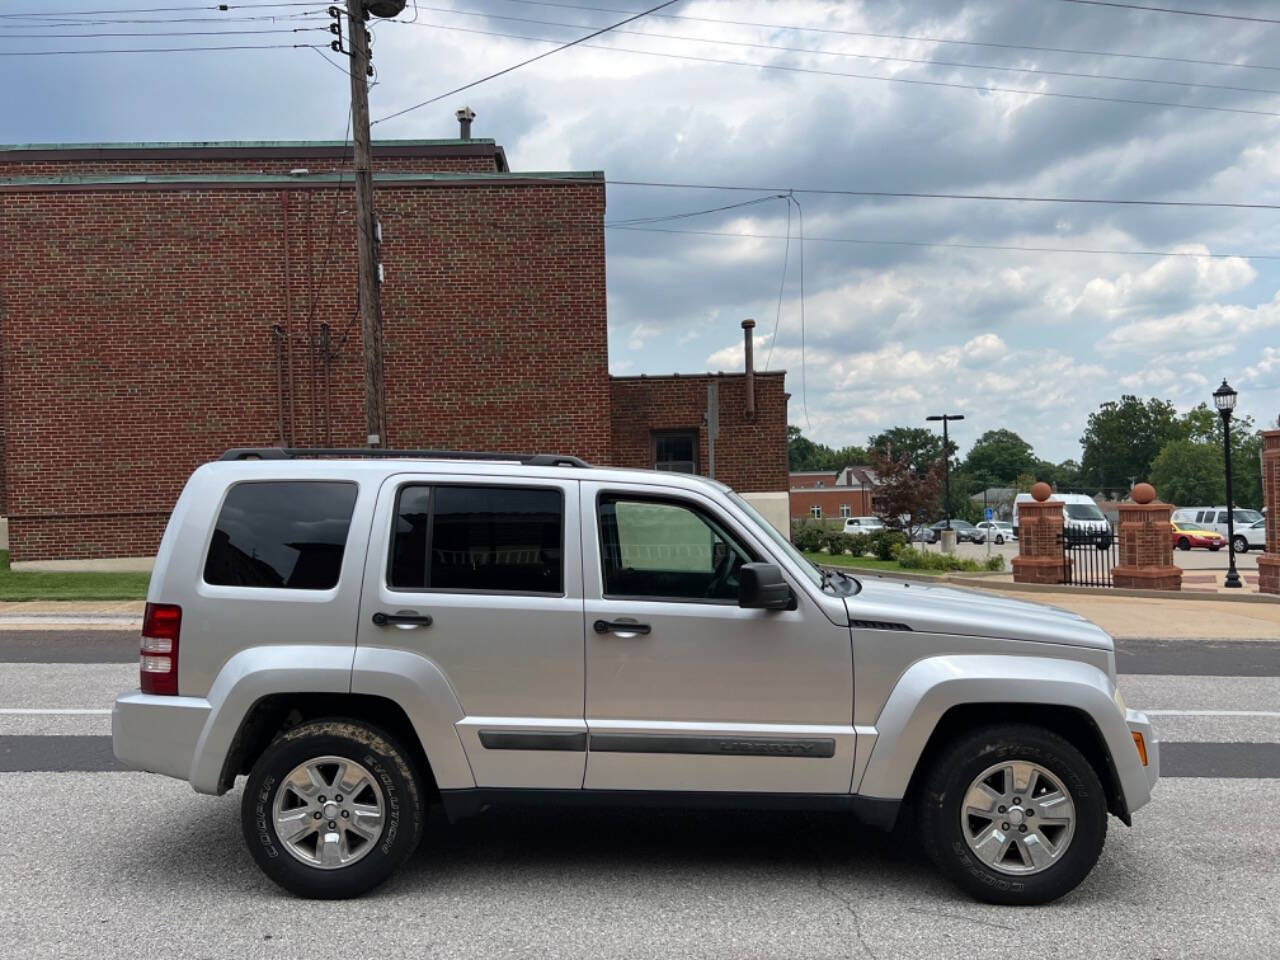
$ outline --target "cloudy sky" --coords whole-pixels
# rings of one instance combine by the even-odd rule
[[[955,434],[963,449],[986,428],[1010,426],[1050,459],[1074,458],[1088,411],[1123,393],[1165,397],[1184,409],[1206,399],[1224,375],[1241,391],[1241,410],[1273,424],[1280,404],[1280,210],[858,197],[797,192],[794,203],[777,195],[785,189],[1280,203],[1280,25],[1119,9],[1057,0],[775,0],[685,0],[613,34],[374,127],[377,137],[430,138],[456,136],[453,110],[468,104],[478,113],[474,135],[496,138],[518,170],[603,170],[611,180],[768,188],[746,192],[610,185],[608,251],[611,369],[622,373],[742,369],[741,318],[756,318],[758,363],[788,370],[792,422],[829,444],[861,443],[876,430],[944,411],[968,415]],[[14,92],[0,118],[0,142],[343,138],[346,121],[346,77],[314,49],[0,57],[0,79]],[[372,115],[379,118],[541,52],[572,39],[651,4],[641,0],[418,0],[415,23],[377,25]],[[322,6],[252,0],[223,14],[195,0],[7,0],[0,9],[0,52],[207,44],[325,43],[321,31],[225,34],[328,26]],[[115,21],[220,17],[215,23],[64,23],[49,12],[167,7],[191,10],[117,14]],[[1266,17],[1280,12],[1265,0],[1177,0],[1166,5]],[[216,31],[216,37],[34,39],[33,33]],[[750,206],[659,222],[633,222],[756,201]]]

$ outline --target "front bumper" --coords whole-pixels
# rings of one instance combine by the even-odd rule
[[[113,749],[117,759],[133,769],[162,774],[184,780],[190,780],[198,743],[210,713],[210,702],[200,698],[172,696],[154,696],[135,691],[121,695],[116,699],[112,713],[112,729]]]
[[[1126,723],[1131,733],[1138,733],[1142,735],[1147,755],[1147,764],[1143,767],[1135,745],[1131,749],[1132,761],[1144,775],[1147,787],[1145,796],[1137,795],[1137,791],[1128,790],[1126,798],[1128,808],[1130,813],[1147,803],[1160,775],[1160,746],[1159,741],[1147,716],[1142,712],[1130,709],[1126,710]]]

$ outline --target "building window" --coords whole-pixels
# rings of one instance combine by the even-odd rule
[[[652,441],[653,465],[655,469],[660,470],[693,474],[697,472],[698,431],[681,431],[677,432],[654,433]]]
[[[815,505],[810,508],[810,516],[814,519],[822,519],[822,509],[820,505]]]
[[[816,486],[819,488],[825,487],[825,481],[824,481],[820,479],[816,482]]]
[[[840,518],[848,518],[852,516],[852,513],[850,504],[840,504],[839,511]]]
[[[327,590],[337,585],[357,491],[355,483],[319,481],[240,482],[229,490],[218,518],[204,566],[204,581],[209,584],[240,587]]]

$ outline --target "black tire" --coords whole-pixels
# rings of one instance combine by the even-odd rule
[[[1003,535],[997,535],[995,541],[996,545],[1003,545],[1005,542]]]
[[[279,736],[256,762],[246,782],[242,802],[242,829],[248,848],[260,868],[285,890],[302,897],[321,899],[342,899],[359,896],[381,883],[409,858],[419,844],[423,830],[424,806],[422,775],[408,753],[387,734],[361,721],[331,719],[306,722]],[[328,755],[357,762],[377,778],[385,810],[385,823],[373,849],[349,865],[328,870],[307,864],[290,853],[275,831],[273,805],[282,781],[300,764]]]
[[[1184,551],[1188,551],[1192,548],[1190,542],[1187,538],[1183,537],[1177,541],[1177,548]]]
[[[975,899],[1001,905],[1032,905],[1050,902],[1073,890],[1088,874],[1100,856],[1107,830],[1107,809],[1104,791],[1095,771],[1082,754],[1065,739],[1043,728],[1027,725],[998,725],[975,730],[951,742],[938,755],[926,775],[919,798],[920,836],[926,852],[944,875]],[[977,858],[970,849],[962,832],[960,811],[967,790],[975,778],[993,764],[1019,760],[1031,761],[1054,773],[1070,795],[1077,815],[1074,833],[1060,860],[1040,873],[1017,877],[996,871]]]
[[[1238,535],[1233,540],[1235,552],[1243,554],[1248,552],[1249,548],[1248,540],[1244,536]]]
[[[1206,548],[1211,552],[1216,552],[1220,550],[1220,545],[1210,545]]]

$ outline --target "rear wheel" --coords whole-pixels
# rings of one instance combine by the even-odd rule
[[[1233,543],[1235,552],[1240,553],[1247,553],[1249,549],[1249,544],[1247,539],[1243,535],[1238,535],[1234,538]]]
[[[382,882],[415,851],[422,833],[423,801],[421,777],[408,753],[383,732],[359,721],[324,720],[301,724],[277,738],[256,762],[246,784],[242,802],[242,830],[251,853],[262,870],[284,889],[302,897],[336,899],[358,896]]]
[[[1087,875],[1099,857],[1106,834],[1106,802],[1101,783],[1088,761],[1069,742],[1045,729],[1023,724],[986,727],[961,737],[944,749],[927,775],[920,804],[921,835],[926,851],[946,876],[975,898],[996,904],[1023,905],[1047,903],[1073,890]]]

